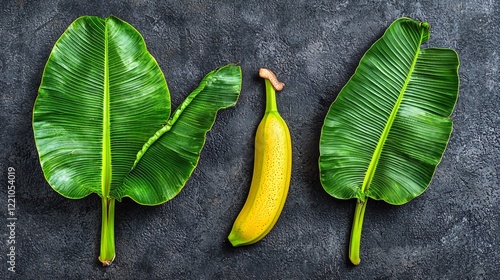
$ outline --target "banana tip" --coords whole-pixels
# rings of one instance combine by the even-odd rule
[[[237,237],[233,232],[231,232],[228,237],[228,239],[233,247],[238,247],[244,245],[242,241],[238,238]]]

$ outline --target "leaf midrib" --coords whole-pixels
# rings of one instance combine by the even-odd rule
[[[366,199],[364,195],[369,188],[373,180],[376,169],[380,159],[382,153],[383,147],[386,141],[395,118],[400,107],[403,97],[408,85],[416,64],[420,50],[420,46],[423,39],[424,29],[420,29],[421,35],[420,33],[419,47],[417,47],[415,55],[402,88],[400,92],[397,100],[386,124],[383,130],[369,165],[362,184],[361,189],[361,193],[363,193],[363,197],[361,198],[363,201]]]
[[[207,84],[213,77],[217,71],[214,71],[206,76],[201,82],[199,86],[177,107],[170,117],[166,124],[160,129],[146,142],[138,153],[135,161],[131,169],[132,170],[134,169],[142,157],[153,143],[154,143],[162,136],[169,131],[170,131],[173,126],[182,113],[186,108],[197,96],[206,86]]]
[[[102,194],[103,198],[109,197],[112,173],[111,172],[111,155],[110,132],[110,101],[109,78],[109,72],[108,33],[108,25],[107,23],[108,19],[105,19],[104,40],[104,74],[103,97],[103,123],[102,156]]]

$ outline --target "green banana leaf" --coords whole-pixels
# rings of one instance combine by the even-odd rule
[[[33,125],[35,139],[44,173],[47,180],[54,189],[65,197],[77,199],[95,193],[101,196],[109,196],[109,189],[120,186],[133,165],[137,153],[148,139],[167,122],[170,114],[170,97],[164,76],[155,60],[147,50],[143,38],[132,26],[114,17],[106,19],[85,16],[78,19],[67,29],[54,46],[46,65],[33,112]]]
[[[355,213],[362,219],[368,197],[400,206],[423,193],[429,184],[447,145],[452,129],[451,115],[457,99],[459,83],[458,70],[459,63],[457,53],[451,49],[433,48],[420,49],[420,45],[429,39],[429,24],[406,18],[400,18],[391,24],[384,34],[363,56],[355,72],[331,106],[325,119],[320,138],[320,154],[319,163],[321,184],[328,193],[337,198],[344,199],[357,198],[361,209]]]
[[[216,69],[207,75],[196,90],[170,115],[170,96],[164,76],[156,61],[148,51],[140,33],[127,23],[113,16],[106,18],[84,16],[73,22],[56,43],[46,64],[33,112],[33,129],[40,160],[45,177],[54,190],[66,197],[76,199],[95,193],[103,198],[103,234],[108,236],[111,243],[114,212],[114,201],[129,197],[141,204],[154,205],[166,202],[180,192],[196,166],[205,141],[205,135],[212,127],[218,110],[235,105],[239,96],[241,85],[241,67],[232,64]],[[114,252],[102,258],[110,262],[114,256]],[[111,227],[111,232],[104,231],[106,227]]]
[[[234,106],[239,96],[241,83],[241,69],[233,64],[210,72],[202,81],[198,88],[193,91],[175,111],[165,126],[154,135],[144,146],[137,156],[134,167],[124,180],[123,184],[111,192],[116,198],[130,197],[140,204],[151,205],[162,203],[172,198],[179,193],[196,166],[202,149],[205,143],[205,136],[214,123],[216,114],[219,109]],[[150,186],[160,186],[151,191],[145,192]]]

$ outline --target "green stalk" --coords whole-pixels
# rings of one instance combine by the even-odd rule
[[[352,227],[350,244],[349,249],[349,258],[354,265],[358,265],[360,262],[360,244],[362,228],[367,201],[367,199],[364,201],[357,199],[353,223]]]
[[[273,112],[277,112],[276,92],[270,81],[267,79],[265,79],[266,97],[266,104],[265,113]]]
[[[115,253],[114,230],[114,219],[115,199],[102,197],[102,218],[101,239],[101,243],[99,260],[101,261],[104,266],[109,266],[115,258]]]

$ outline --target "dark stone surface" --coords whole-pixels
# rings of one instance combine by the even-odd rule
[[[494,279],[500,272],[499,186],[500,122],[499,72],[500,8],[497,1],[410,1],[304,1],[222,1],[132,1],[2,0],[0,8],[0,171],[1,177],[0,216],[6,224],[7,167],[15,166],[17,179],[16,274],[8,272],[6,262],[8,232],[5,225],[0,232],[0,276],[28,279],[160,279],[430,279]],[[158,61],[169,83],[174,107],[178,105],[209,70],[230,62],[240,62],[243,70],[243,90],[237,106],[221,112],[208,138],[198,167],[184,189],[175,199],[160,206],[144,207],[127,200],[117,205],[116,230],[117,257],[112,267],[104,268],[97,261],[100,233],[100,200],[96,194],[81,200],[66,199],[54,192],[45,181],[39,165],[31,128],[31,113],[44,66],[53,45],[69,24],[80,15],[107,16],[112,14],[126,20],[142,33],[151,52]],[[362,262],[357,268],[348,263],[347,252],[354,202],[336,200],[323,191],[318,178],[317,160],[320,128],[329,106],[354,71],[361,56],[392,22],[402,15],[427,21],[431,24],[431,40],[426,46],[454,48],[459,54],[461,85],[459,99],[453,116],[454,129],[449,146],[430,186],[424,194],[403,206],[393,206],[373,200],[368,204],[362,240]],[[287,85],[278,98],[279,108],[292,133],[294,158],[291,188],[282,216],[272,232],[260,243],[244,248],[232,248],[226,237],[246,198],[252,176],[254,132],[264,110],[263,82],[255,76],[259,67],[272,68]]]

